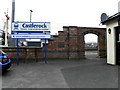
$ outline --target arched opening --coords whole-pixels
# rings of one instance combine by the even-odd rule
[[[84,35],[85,49],[85,57],[90,59],[98,57],[98,46],[99,48],[98,43],[98,36],[97,35],[92,33],[89,33]]]

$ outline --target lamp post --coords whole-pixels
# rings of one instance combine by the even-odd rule
[[[32,18],[32,12],[34,11],[30,10],[30,23]]]

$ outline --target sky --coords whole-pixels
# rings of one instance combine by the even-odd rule
[[[63,26],[71,26],[88,27],[106,27],[102,25],[100,25],[100,17],[102,13],[105,13],[110,16],[113,15],[118,12],[118,1],[120,1],[120,0],[15,0],[16,4],[15,13],[15,21],[30,21],[30,10],[33,10],[32,15],[32,22],[51,22],[51,34],[55,34],[59,31],[61,31],[63,30]],[[11,17],[12,5],[12,0],[1,0],[0,3],[0,29],[3,29],[5,20],[6,20],[4,13],[8,11],[9,16]],[[93,38],[90,40],[96,41],[98,36],[92,35],[92,37],[88,35],[88,39],[85,40],[89,41],[90,39],[89,37]],[[11,23],[10,18],[9,23],[9,33],[11,30]]]

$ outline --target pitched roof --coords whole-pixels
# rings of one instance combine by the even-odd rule
[[[112,16],[108,17],[108,19],[100,23],[104,24],[110,21],[115,19],[120,18],[120,12],[117,13]]]

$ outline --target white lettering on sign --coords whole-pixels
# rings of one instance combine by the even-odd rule
[[[23,25],[22,23],[22,27],[25,28],[47,28],[47,25],[44,23],[43,25],[39,24],[33,24],[35,23],[29,24],[24,23]]]
[[[21,39],[19,38],[24,39],[46,39],[44,38],[48,39],[52,37],[49,35],[12,35],[10,36],[14,39]]]
[[[20,30],[25,31],[37,31],[41,30],[39,31],[46,30],[50,30],[50,22],[16,22],[12,23],[12,31],[22,31]]]

